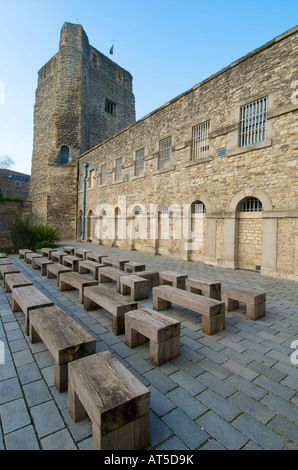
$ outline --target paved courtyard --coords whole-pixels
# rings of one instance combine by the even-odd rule
[[[191,262],[186,262],[95,245],[65,241],[61,246],[70,244],[106,254],[144,263],[148,269],[171,270],[195,276],[221,281],[222,285],[234,284],[267,290],[266,317],[256,321],[247,320],[242,303],[237,311],[227,312],[225,330],[211,336],[202,335],[201,316],[176,306],[164,312],[181,322],[180,356],[158,368],[149,361],[149,348],[147,343],[130,350],[125,344],[124,335],[114,336],[111,315],[102,308],[86,312],[79,302],[77,291],[59,292],[56,279],[48,279],[33,269],[16,255],[10,256],[11,261],[44,293],[95,337],[97,341],[97,352],[109,350],[151,391],[150,449],[163,450],[252,450],[257,449],[280,450],[298,450],[298,366],[290,362],[296,357],[292,342],[298,339],[298,287],[296,282],[262,277],[256,273],[238,270],[232,271]],[[31,344],[24,331],[24,316],[22,312],[13,313],[11,309],[11,293],[5,293],[0,280],[0,339],[5,345],[5,361],[0,366],[0,450],[32,449],[59,450],[91,449],[92,441],[91,421],[87,418],[75,424],[69,417],[67,407],[67,392],[59,394],[54,385],[54,363],[43,343]],[[152,295],[148,300],[139,302],[139,306],[152,306]]]

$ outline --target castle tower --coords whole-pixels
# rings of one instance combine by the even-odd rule
[[[39,221],[51,223],[60,226],[64,239],[75,237],[75,226],[77,195],[77,167],[76,160],[79,155],[115,134],[135,121],[135,102],[132,90],[132,75],[91,46],[81,25],[68,23],[64,23],[61,31],[59,52],[39,70],[34,113],[34,135],[30,189],[30,197],[33,214],[37,216]]]

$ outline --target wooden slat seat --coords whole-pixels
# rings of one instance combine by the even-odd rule
[[[140,309],[131,311],[125,314],[125,343],[131,348],[133,348],[150,340],[150,361],[156,365],[159,366],[179,356],[180,348],[180,322],[173,319],[148,308],[142,308]]]
[[[12,289],[12,308],[13,312],[23,311],[25,318],[25,332],[28,336],[29,332],[30,312],[37,308],[54,305],[54,302],[43,294],[39,289],[33,285],[31,286],[20,287]]]
[[[29,336],[31,343],[42,341],[45,345],[54,359],[55,365],[55,384],[58,391],[62,392],[68,389],[68,364],[72,361],[95,353],[96,345],[96,339],[91,335],[80,325],[76,321],[57,306],[50,306],[52,307],[39,308],[30,312],[30,318]]]
[[[47,273],[47,265],[52,264],[53,264],[53,261],[48,259],[48,257],[34,257],[32,260],[32,269],[36,270],[39,269],[41,270],[41,276],[45,276]]]
[[[1,265],[0,266],[0,279],[5,281],[6,274],[9,273],[20,273],[20,271],[12,262],[11,264]]]
[[[202,295],[204,294],[206,296],[217,300],[221,300],[221,283],[217,281],[213,281],[211,280],[194,277],[195,278],[187,278],[185,282],[185,287],[187,291]]]
[[[85,273],[91,272],[93,275],[93,279],[98,280],[98,269],[101,268],[105,267],[105,265],[101,263],[98,263],[94,261],[88,260],[83,260],[78,262],[78,271],[80,274]]]
[[[211,335],[224,329],[225,319],[225,307],[224,303],[214,299],[207,298],[207,297],[192,293],[182,289],[167,285],[166,285],[153,288],[153,309],[158,311],[167,309],[171,307],[173,303],[198,313],[202,315],[202,332],[208,335]]]
[[[6,292],[11,292],[14,288],[28,286],[33,284],[25,275],[19,272],[20,273],[10,273],[6,275],[5,274],[4,287]]]
[[[98,281],[93,280],[89,275],[81,274],[74,272],[62,272],[59,276],[58,286],[60,291],[64,291],[68,290],[77,289],[79,292],[79,302],[83,304],[83,296],[85,287],[90,286],[97,285]]]
[[[59,263],[55,263],[55,262],[52,264],[48,264],[47,267],[47,277],[48,279],[53,278],[57,278],[57,285],[59,285],[59,277],[60,273],[68,272],[72,272],[71,268],[67,266],[65,266]]]
[[[76,422],[88,416],[92,423],[92,449],[97,450],[139,450],[146,449],[149,445],[150,399],[150,391],[117,359],[107,350],[69,363],[68,410],[70,417]]]
[[[184,274],[178,273],[174,271],[161,271],[163,272],[159,272],[159,285],[171,285],[174,287],[180,288],[181,289],[185,289],[185,282],[188,276]]]
[[[125,299],[125,297],[109,288],[99,285],[95,286],[89,287],[84,288],[84,309],[88,311],[99,307],[103,308],[112,314],[112,330],[115,335],[118,335],[124,333],[124,314],[127,312],[138,308],[138,303],[133,301]]]
[[[222,288],[222,301],[225,302],[225,307],[227,311],[231,311],[239,307],[239,302],[242,302],[246,304],[246,317],[252,320],[256,320],[265,316],[266,314],[266,292],[258,290],[247,288],[235,285],[230,285]]]

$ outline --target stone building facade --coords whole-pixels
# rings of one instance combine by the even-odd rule
[[[298,48],[298,28],[295,27],[215,74],[141,119],[118,131],[85,152],[77,148],[73,160],[65,165],[47,162],[48,168],[53,166],[63,183],[64,174],[59,171],[77,171],[76,187],[71,189],[75,203],[70,203],[74,221],[76,214],[76,237],[94,243],[157,254],[234,269],[238,268],[258,271],[263,275],[298,280],[297,140],[298,76],[297,66]],[[49,170],[46,192],[55,223],[62,225],[67,215],[63,212],[64,198],[52,205],[57,182]]]

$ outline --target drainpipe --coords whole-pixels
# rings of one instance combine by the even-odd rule
[[[86,196],[86,185],[87,173],[89,164],[87,163],[84,164],[85,170],[84,180],[83,197],[83,206],[82,225],[82,240],[84,240],[85,236],[85,214]]]

